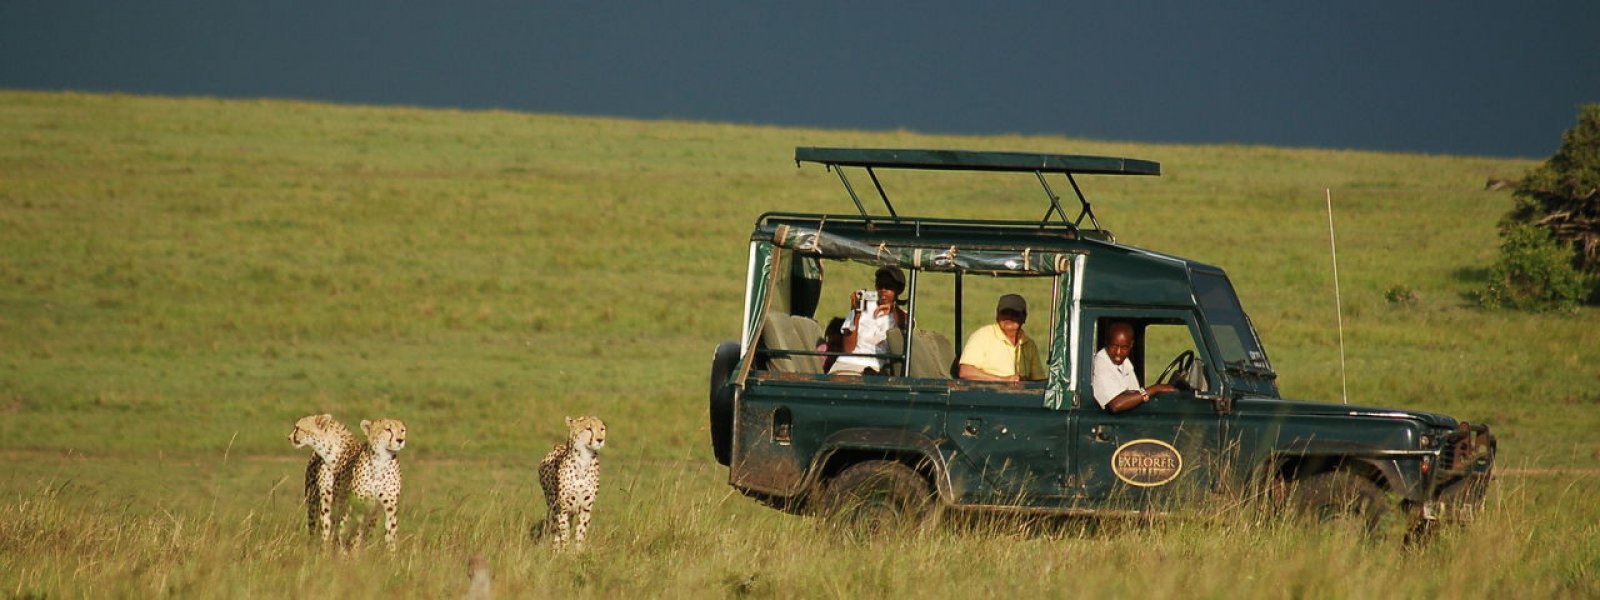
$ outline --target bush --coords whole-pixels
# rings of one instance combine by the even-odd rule
[[[1573,250],[1568,256],[1578,270],[1595,282],[1600,280],[1600,236],[1600,103],[1581,106],[1576,125],[1564,133],[1561,148],[1541,166],[1529,172],[1518,185],[1515,194],[1515,204],[1501,224],[1505,227],[1535,225],[1549,232],[1560,245]],[[1596,289],[1590,300],[1600,300],[1600,289]]]
[[[1416,305],[1420,303],[1420,296],[1416,291],[1409,287],[1402,285],[1394,285],[1385,292],[1385,299],[1391,304],[1408,307]]]
[[[1555,240],[1546,228],[1530,224],[1509,225],[1503,232],[1499,258],[1491,269],[1488,286],[1479,299],[1484,305],[1536,311],[1551,310],[1570,310],[1584,299],[1589,283],[1584,275],[1573,267],[1573,251],[1567,246]]]

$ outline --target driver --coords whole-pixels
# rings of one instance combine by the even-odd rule
[[[1120,413],[1149,401],[1151,395],[1177,391],[1174,386],[1167,384],[1158,384],[1145,388],[1141,387],[1132,365],[1127,359],[1133,346],[1133,329],[1128,323],[1118,321],[1110,324],[1107,345],[1095,354],[1093,361],[1092,386],[1095,399],[1106,410],[1112,413]]]

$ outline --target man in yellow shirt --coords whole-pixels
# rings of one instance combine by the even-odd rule
[[[961,378],[988,381],[1034,381],[1046,379],[1036,343],[1021,330],[1028,314],[1025,298],[1016,294],[1007,294],[1000,297],[996,311],[996,322],[978,329],[969,338],[964,348],[960,361],[959,374]]]

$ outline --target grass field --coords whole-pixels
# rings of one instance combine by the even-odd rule
[[[1507,193],[1480,191],[1487,177],[1518,177],[1533,161],[1236,146],[1139,145],[1049,137],[959,137],[256,101],[0,92],[0,593],[23,597],[451,596],[464,589],[466,556],[488,556],[502,597],[635,594],[788,597],[1071,595],[1304,597],[1486,595],[1600,596],[1600,507],[1590,497],[1600,473],[1600,311],[1535,315],[1478,310],[1471,300],[1496,252],[1495,223],[1511,202]],[[945,147],[1133,156],[1162,162],[1161,178],[1083,178],[1100,219],[1124,241],[1226,267],[1266,342],[1287,397],[1337,401],[1341,388],[1323,190],[1335,199],[1351,402],[1442,412],[1496,428],[1502,469],[1483,519],[1422,549],[1370,543],[1336,529],[1293,526],[1244,508],[1217,519],[1140,523],[998,524],[911,534],[860,546],[731,494],[708,451],[704,399],[711,347],[738,334],[748,228],[763,210],[854,212],[832,173],[791,161],[794,145]],[[362,418],[402,417],[410,428],[400,550],[330,559],[304,540],[299,488],[305,457],[285,440],[296,417],[330,411],[352,426]],[[609,424],[605,477],[590,551],[557,556],[525,535],[543,513],[532,466],[563,434],[562,415],[600,414]],[[949,174],[920,178],[884,173],[902,213],[1037,218],[1045,207],[1035,181]],[[1414,304],[1389,303],[1386,291],[1412,291]]]

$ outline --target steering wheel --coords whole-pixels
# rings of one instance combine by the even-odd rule
[[[1157,384],[1169,384],[1179,389],[1190,389],[1190,375],[1196,359],[1196,353],[1191,350],[1185,350],[1175,357],[1165,368],[1157,379]]]

